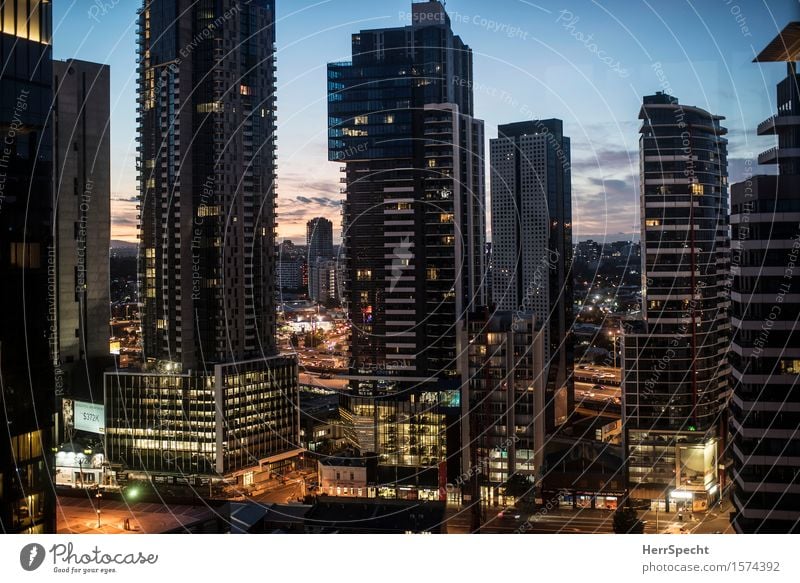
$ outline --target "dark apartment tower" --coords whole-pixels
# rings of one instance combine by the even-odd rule
[[[53,364],[57,335],[55,285],[55,257],[52,238],[53,189],[52,130],[49,117],[52,98],[51,2],[42,0],[6,0],[2,5],[0,24],[2,71],[0,75],[0,246],[0,302],[3,312],[0,328],[0,381],[3,429],[0,433],[0,530],[4,533],[50,533],[55,531],[55,501],[53,487],[53,416],[55,399],[64,389],[63,374]]]
[[[563,123],[558,118],[514,123],[498,126],[498,138],[491,141],[492,243],[492,302],[498,310],[532,312],[540,324],[544,338],[547,378],[545,400],[545,421],[548,433],[565,423],[574,407],[574,385],[572,377],[574,362],[572,339],[569,335],[573,320],[571,174],[570,139],[563,134]]]
[[[344,260],[344,296],[352,325],[350,370],[354,392],[364,395],[395,393],[388,403],[408,402],[412,410],[431,407],[430,403],[456,403],[461,380],[457,362],[457,323],[478,306],[485,305],[485,196],[483,163],[484,123],[473,117],[472,52],[453,31],[442,2],[413,3],[410,26],[362,31],[352,36],[352,61],[328,65],[329,160],[341,163],[347,190],[343,214]],[[404,465],[409,448],[387,436],[386,446],[377,445],[380,454]],[[430,466],[445,459],[440,443],[435,450],[426,445],[423,455],[407,456]],[[360,446],[365,451],[376,451],[374,443]]]
[[[333,223],[326,218],[318,217],[307,222],[307,249],[308,263],[311,264],[318,258],[322,258],[329,259],[333,257]]]
[[[106,376],[107,451],[113,462],[152,471],[229,474],[255,466],[268,472],[275,456],[284,456],[298,444],[297,367],[294,357],[277,355],[275,335],[275,204],[275,0],[147,0],[138,13],[138,149],[140,230],[139,234],[140,290],[145,367],[141,372]],[[140,438],[145,428],[158,434]]]
[[[623,420],[630,496],[660,505],[703,510],[719,497],[722,418],[729,396],[727,354],[729,339],[728,297],[729,257],[726,129],[719,124],[723,118],[696,107],[681,105],[675,97],[662,93],[644,97],[641,113],[640,148],[642,228],[642,322],[627,322],[624,332]]]
[[[777,85],[777,114],[758,125],[758,135],[777,135],[778,146],[759,155],[759,164],[778,164],[779,175],[752,175],[752,167],[745,181],[732,185],[732,316],[733,336],[731,353],[733,396],[731,403],[730,435],[733,464],[732,501],[735,509],[731,522],[738,533],[796,533],[800,532],[800,399],[800,333],[797,323],[800,313],[800,242],[798,228],[800,221],[800,87],[797,70],[800,22],[792,22],[756,57],[757,62],[787,62],[787,77]]]
[[[110,195],[110,71],[108,66],[76,60],[53,62],[53,81],[55,96],[53,124],[55,155],[55,241],[58,281],[58,332],[57,357],[65,377],[65,396],[100,403],[103,399],[103,370],[114,364],[109,354],[109,328],[110,310],[109,287]]]
[[[468,466],[481,469],[478,476],[479,492],[472,491],[488,506],[513,503],[503,494],[503,486],[512,478],[523,478],[528,481],[531,491],[542,466],[545,442],[545,408],[546,360],[543,334],[534,314],[518,311],[508,312],[484,310],[471,314],[467,328],[462,330],[461,345],[464,349],[460,356],[468,371],[468,378],[462,399],[466,401],[465,414],[469,421],[463,440],[471,444]]]

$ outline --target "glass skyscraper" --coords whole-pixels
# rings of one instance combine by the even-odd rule
[[[357,446],[363,451],[378,453],[379,464],[407,467],[416,478],[415,466],[436,467],[444,462],[458,440],[458,430],[449,441],[442,428],[437,429],[436,443],[422,442],[405,430],[406,424],[439,424],[433,416],[460,414],[460,374],[457,359],[457,323],[476,307],[485,305],[485,236],[484,137],[483,122],[473,117],[472,51],[452,30],[442,2],[412,3],[411,26],[362,31],[352,36],[352,61],[328,65],[329,160],[340,163],[347,189],[343,215],[344,295],[352,327],[350,371],[355,398],[346,408],[360,426],[371,425],[374,430],[357,434],[373,436]],[[450,457],[453,468],[458,468],[457,456]]]

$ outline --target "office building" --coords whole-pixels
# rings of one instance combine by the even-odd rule
[[[732,500],[735,509],[731,522],[738,533],[800,533],[800,430],[800,331],[796,328],[800,310],[800,271],[796,267],[800,246],[797,227],[800,221],[800,100],[797,67],[800,22],[792,22],[756,57],[756,62],[787,62],[787,76],[777,86],[777,114],[758,125],[758,135],[777,135],[778,146],[759,155],[759,164],[778,166],[779,175],[751,175],[732,187],[732,315],[733,337],[730,355],[733,391],[731,410],[729,450],[733,457]]]
[[[343,208],[344,270],[344,297],[352,326],[350,374],[354,393],[368,397],[364,402],[346,404],[353,416],[372,418],[372,445],[381,465],[400,463],[416,478],[421,474],[409,466],[420,464],[434,468],[445,460],[444,433],[421,450],[386,433],[399,426],[392,420],[425,418],[434,427],[449,414],[458,422],[461,380],[457,362],[457,323],[477,306],[485,304],[485,202],[483,146],[483,122],[473,117],[472,51],[453,31],[442,2],[412,3],[412,24],[404,27],[364,30],[352,36],[352,60],[328,64],[329,160],[340,163],[347,197]],[[447,441],[447,449],[458,450],[454,442]],[[456,460],[450,470],[459,470]]]
[[[642,121],[640,132],[642,267],[642,321],[626,323],[623,339],[623,427],[630,497],[667,509],[704,510],[719,497],[723,416],[729,395],[727,356],[730,334],[728,289],[729,261],[727,158],[726,129],[719,123],[725,119],[697,107],[682,105],[676,98],[661,92],[644,97],[639,117]]]
[[[110,210],[110,71],[108,66],[76,60],[53,62],[53,82],[56,99],[53,115],[55,174],[55,229],[58,284],[58,359],[65,374],[65,396],[103,403],[103,369],[113,365],[109,348],[110,327],[109,272]]]
[[[321,217],[317,217],[307,222],[307,240],[308,263],[311,264],[318,258],[330,259],[334,256],[333,247],[333,223],[328,219]]]
[[[2,387],[2,430],[0,438],[0,530],[4,533],[55,533],[55,501],[52,483],[53,412],[56,398],[64,389],[63,373],[53,365],[57,332],[55,296],[49,290],[55,289],[55,256],[52,241],[53,191],[52,128],[48,118],[52,101],[52,4],[46,1],[8,0],[2,4],[3,16],[0,20],[0,55],[3,65],[0,75],[0,138],[3,144],[0,154],[0,303],[4,307],[0,330],[0,383]]]
[[[107,453],[111,462],[133,470],[167,473],[224,474],[247,486],[257,472],[273,470],[293,455],[298,448],[297,365],[294,357],[277,354],[275,334],[275,203],[275,1],[199,3],[187,0],[156,0],[144,2],[138,17],[138,155],[141,223],[139,252],[144,369],[106,375]]]
[[[533,312],[542,326],[547,367],[546,402],[546,424],[548,433],[566,423],[574,406],[573,349],[570,331],[573,319],[572,248],[572,214],[570,139],[564,135],[562,120],[548,119],[499,125],[498,138],[491,140],[492,244],[492,301],[498,310]]]

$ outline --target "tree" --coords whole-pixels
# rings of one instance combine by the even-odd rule
[[[628,507],[617,509],[614,515],[613,522],[613,529],[615,534],[643,534],[644,530],[644,522],[638,519],[638,515],[635,509]]]

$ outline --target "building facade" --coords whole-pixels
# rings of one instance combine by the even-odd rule
[[[534,314],[519,312],[494,312],[484,311],[473,314],[460,336],[461,360],[465,370],[465,389],[462,394],[463,413],[467,422],[462,425],[463,441],[472,444],[469,453],[472,457],[464,462],[464,467],[479,468],[480,499],[489,504],[513,502],[515,495],[506,491],[506,485],[511,478],[522,478],[528,482],[532,494],[536,481],[540,480],[545,440],[546,376],[544,336]],[[459,484],[462,490],[470,490],[470,484]]]
[[[114,364],[109,354],[110,320],[109,282],[110,200],[110,71],[108,66],[76,60],[53,62],[55,101],[54,114],[56,247],[58,282],[58,359],[65,375],[65,394],[72,397],[102,403],[103,393],[102,370]]]
[[[317,302],[322,303],[336,301],[339,297],[340,282],[339,281],[339,265],[337,261],[332,259],[318,259],[309,267],[309,298]]]
[[[662,93],[644,97],[640,115],[642,121],[640,141],[642,248],[642,321],[626,323],[623,340],[623,422],[630,496],[670,508],[680,507],[696,511],[704,510],[719,496],[723,417],[729,395],[727,353],[730,336],[728,288],[730,254],[728,228],[727,131],[720,123],[723,118],[696,107],[681,105],[675,97]]]
[[[297,449],[299,441],[299,415],[297,411],[297,366],[293,357],[278,355],[276,348],[275,157],[275,0],[204,2],[157,0],[143,3],[138,22],[138,156],[141,222],[139,251],[144,371],[106,375],[106,432],[110,462],[150,471],[181,472],[197,467],[199,473],[241,474],[246,482],[254,466],[263,469]]]
[[[0,441],[0,531],[7,533],[55,533],[55,501],[52,485],[53,458],[51,453],[54,441],[52,419],[56,397],[65,390],[61,370],[53,366],[57,333],[55,296],[48,289],[55,289],[55,255],[52,238],[53,218],[53,156],[52,127],[49,117],[52,100],[52,4],[45,1],[6,0],[3,4],[4,17],[0,21],[0,55],[3,65],[0,75],[0,132],[4,145],[0,152],[0,280],[0,300],[3,310],[0,332],[0,383],[2,387],[3,430]]]
[[[777,114],[758,125],[758,135],[777,135],[778,146],[759,155],[759,163],[778,165],[779,175],[751,175],[732,187],[732,325],[734,331],[730,356],[733,388],[730,429],[733,470],[732,499],[735,509],[731,522],[738,533],[800,533],[800,488],[797,477],[800,472],[800,334],[796,326],[800,311],[800,273],[795,266],[800,252],[800,106],[800,95],[796,63],[798,54],[787,51],[800,37],[800,23],[791,23],[755,60],[761,62],[787,62],[787,76],[777,86]]]
[[[307,222],[307,243],[308,263],[311,264],[318,258],[330,259],[334,256],[333,247],[333,223],[329,220],[323,217],[317,217]]]
[[[497,310],[533,312],[542,323],[547,369],[546,420],[549,433],[566,422],[574,406],[574,383],[572,379],[574,360],[570,330],[573,321],[571,173],[570,139],[563,134],[563,123],[558,118],[500,125],[497,138],[491,141],[492,243],[492,300]]]
[[[441,442],[411,454],[392,442],[384,424],[396,418],[413,419],[419,413],[438,418],[458,414],[459,371],[457,363],[457,323],[478,305],[485,305],[485,195],[483,161],[484,123],[473,117],[472,50],[453,32],[442,2],[412,3],[412,25],[402,27],[362,31],[352,36],[352,61],[328,65],[329,159],[341,165],[347,195],[343,210],[344,274],[344,298],[352,328],[350,345],[352,389],[358,396],[380,396],[380,403],[352,403],[351,415],[373,419],[377,451],[380,463],[422,464],[434,468],[446,460]]]

